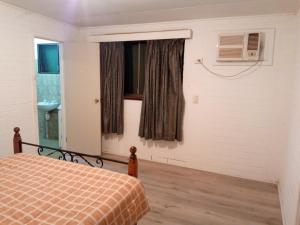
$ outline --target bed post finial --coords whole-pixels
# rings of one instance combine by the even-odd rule
[[[20,132],[20,128],[19,127],[15,127],[14,130],[15,134],[14,135],[13,142],[14,154],[21,153],[22,153],[22,141],[21,136],[19,132]]]
[[[131,154],[129,159],[128,168],[128,175],[132,176],[137,178],[138,176],[138,160],[136,155],[137,149],[136,147],[132,146],[130,149]]]

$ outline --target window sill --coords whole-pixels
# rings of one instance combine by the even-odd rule
[[[125,95],[124,98],[126,100],[138,100],[142,101],[143,100],[143,96],[141,95],[137,95],[134,94],[130,95]]]

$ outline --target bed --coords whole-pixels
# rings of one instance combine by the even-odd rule
[[[37,146],[39,155],[48,147],[27,143],[22,141],[19,128],[15,128],[14,143],[14,149],[15,155],[6,157],[0,159],[0,224],[26,224],[31,225],[44,224],[61,225],[65,224],[72,225],[135,225],[149,210],[149,206],[142,183],[137,178],[137,166],[136,149],[131,147],[131,155],[128,164],[128,172],[130,176],[99,168],[95,165],[103,166],[103,161],[111,159],[103,158],[60,149],[51,149],[55,152],[60,154],[59,160],[43,156],[37,156],[22,153],[22,146],[25,145]],[[78,163],[81,160],[89,166]],[[118,163],[125,163],[120,161],[112,160]],[[93,163],[88,160],[95,159]]]

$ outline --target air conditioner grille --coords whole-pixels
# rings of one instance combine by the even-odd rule
[[[243,54],[243,49],[241,48],[220,48],[219,51],[219,58],[228,58],[226,59],[235,58],[242,58]]]
[[[230,36],[220,36],[220,44],[221,46],[232,45],[243,45],[244,43],[244,36],[242,35],[232,35]]]

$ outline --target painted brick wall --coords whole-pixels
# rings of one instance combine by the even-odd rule
[[[164,30],[172,30],[186,28],[193,30],[193,38],[186,41],[184,69],[184,92],[186,103],[184,122],[184,141],[180,143],[156,142],[146,141],[138,137],[138,130],[141,107],[141,102],[125,100],[125,131],[123,136],[105,136],[102,141],[103,151],[127,156],[130,145],[137,145],[139,157],[146,159],[230,175],[264,181],[277,182],[279,178],[279,169],[281,153],[286,149],[289,100],[294,62],[296,34],[295,29],[296,23],[294,15],[272,15],[265,16],[214,19],[131,25],[98,27],[85,29],[87,36],[95,34],[136,32]],[[203,57],[208,66],[217,73],[231,74],[244,70],[246,66],[213,66],[216,54],[216,44],[214,38],[218,31],[247,30],[260,28],[276,28],[276,33],[273,65],[260,67],[256,70],[240,79],[232,80],[221,79],[212,75],[203,69],[201,65],[195,64],[196,59]],[[199,96],[199,104],[193,103],[193,96]]]
[[[0,155],[12,154],[12,130],[14,126],[21,126],[23,138],[28,141],[37,142],[37,124],[35,90],[34,71],[34,51],[33,38],[37,37],[66,42],[76,41],[79,37],[79,30],[73,27],[39,15],[0,2],[0,84]]]
[[[300,143],[300,40],[300,11],[297,17],[297,28],[298,34],[297,43],[294,45],[297,50],[297,56],[295,59],[296,64],[295,69],[295,74],[294,85],[292,91],[292,101],[290,119],[290,124],[289,141],[288,146],[283,153],[282,158],[282,167],[279,187],[282,210],[284,222],[285,225],[300,225],[300,213],[298,216],[299,220],[297,224],[296,220],[297,214],[297,210],[300,210]]]

